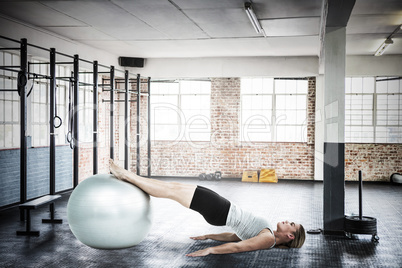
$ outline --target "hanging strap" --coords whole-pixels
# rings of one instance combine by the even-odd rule
[[[58,116],[57,111],[57,85],[55,89],[55,95],[54,93],[55,98],[54,100],[55,106],[54,106],[55,111],[54,118],[54,126],[55,128],[59,128],[62,124],[62,120],[60,116]],[[56,119],[58,119],[59,123],[59,124],[56,123]]]
[[[73,121],[74,119],[74,105],[72,96],[73,94],[73,79],[71,76],[69,86],[69,98],[68,125],[68,131],[66,137],[67,141],[70,145],[70,149],[74,149],[75,146],[73,137],[74,127]]]

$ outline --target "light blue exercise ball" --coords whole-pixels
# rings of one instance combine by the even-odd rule
[[[90,177],[81,182],[74,190],[69,199],[67,206],[67,212],[68,222],[71,230],[77,239],[86,245],[94,248],[107,249],[114,249],[131,247],[136,245],[142,241],[146,236],[151,228],[152,216],[152,208],[149,195],[134,185],[119,180],[111,174],[98,174]]]

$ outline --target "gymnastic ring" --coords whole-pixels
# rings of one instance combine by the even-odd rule
[[[59,116],[55,116],[54,119],[58,119],[59,120],[59,124],[56,124],[54,121],[54,126],[55,128],[59,128],[62,124],[62,120]]]

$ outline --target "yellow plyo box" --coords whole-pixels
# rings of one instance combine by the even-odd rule
[[[275,169],[262,169],[260,175],[259,182],[277,183],[278,181],[277,175],[276,174]]]
[[[242,177],[242,182],[258,182],[258,171],[244,171]]]

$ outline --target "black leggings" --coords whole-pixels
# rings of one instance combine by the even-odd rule
[[[227,218],[230,207],[230,202],[215,192],[207,188],[201,186],[197,186],[193,197],[190,205],[190,209],[194,210],[200,213],[210,225],[222,226],[226,225]]]

